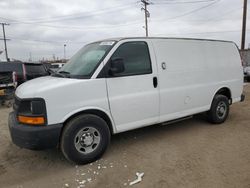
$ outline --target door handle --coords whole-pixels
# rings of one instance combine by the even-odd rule
[[[158,82],[157,77],[153,77],[153,85],[155,89],[158,85]]]

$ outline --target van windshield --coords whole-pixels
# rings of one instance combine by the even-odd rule
[[[100,63],[111,49],[115,43],[115,41],[105,41],[101,42],[98,42],[89,44],[85,46],[76,53],[65,65],[54,74],[54,76],[64,75],[64,77],[77,78],[90,78]]]

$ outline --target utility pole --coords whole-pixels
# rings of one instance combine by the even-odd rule
[[[150,16],[150,14],[148,10],[147,11],[147,6],[150,4],[148,0],[141,0],[142,4],[143,7],[140,9],[144,11],[145,17],[145,23],[146,37],[148,37],[148,19]]]
[[[32,62],[32,54],[33,53],[29,52],[29,62]]]
[[[66,60],[66,44],[64,44],[64,60]]]
[[[9,62],[10,61],[8,57],[7,46],[6,41],[10,39],[6,39],[5,30],[5,25],[10,25],[6,23],[0,23],[2,25],[3,31],[3,35],[4,39],[3,37],[5,49],[6,61]]]
[[[245,44],[246,30],[246,26],[247,12],[247,0],[244,0],[243,13],[242,29],[242,33],[241,46],[241,50],[244,50],[245,48]]]

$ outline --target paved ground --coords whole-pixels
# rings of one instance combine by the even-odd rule
[[[208,123],[201,117],[188,120],[170,125],[157,125],[117,135],[112,138],[111,145],[102,159],[92,164],[81,166],[76,166],[67,162],[62,155],[57,149],[44,151],[31,151],[24,149],[20,149],[11,143],[7,125],[7,116],[11,109],[5,108],[0,108],[0,187],[37,187],[54,187],[94,187],[111,188],[128,187],[128,183],[135,179],[136,172],[144,172],[145,174],[142,182],[133,186],[139,188],[146,187],[153,188],[206,187],[213,188],[250,187],[250,85],[245,86],[246,100],[244,103],[239,103],[232,106],[229,118],[227,122],[221,125],[212,125]]]

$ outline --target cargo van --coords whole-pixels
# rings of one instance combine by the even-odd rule
[[[15,144],[23,148],[34,149],[44,149],[59,146],[65,157],[69,160],[79,164],[91,162],[101,157],[109,144],[111,135],[134,129],[182,118],[196,114],[206,112],[210,122],[216,124],[222,123],[228,118],[230,104],[244,100],[243,89],[243,69],[239,52],[237,47],[233,42],[196,39],[158,38],[120,38],[94,42],[85,46],[77,53],[59,70],[51,76],[37,78],[27,82],[18,87],[15,94],[14,111],[9,114],[9,127],[12,139]]]

